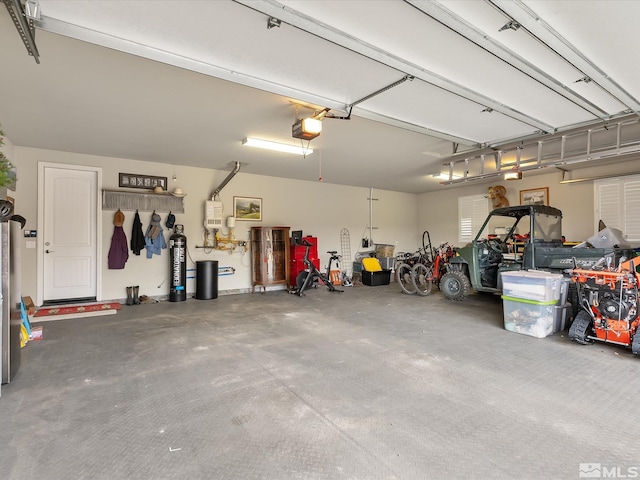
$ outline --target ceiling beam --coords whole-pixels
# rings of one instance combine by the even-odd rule
[[[475,91],[447,79],[442,76],[346,33],[310,17],[275,0],[234,0],[235,2],[262,13],[267,17],[275,17],[287,24],[326,40],[382,64],[442,89],[481,106],[490,108],[495,111],[545,132],[554,132],[554,127],[544,122],[505,105]],[[469,144],[474,142],[469,139],[461,139],[461,143]]]
[[[502,45],[468,22],[438,2],[431,0],[403,0],[427,15],[456,32],[480,47],[544,86],[598,118],[603,119],[609,118],[608,113],[602,109],[552,77],[539,68],[511,50]]]
[[[640,115],[640,102],[619,85],[567,40],[520,0],[486,0],[516,21],[537,39],[560,55],[564,60],[583,72],[585,76],[597,84],[611,96],[629,108],[629,113],[634,112]]]

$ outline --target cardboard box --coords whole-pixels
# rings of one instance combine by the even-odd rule
[[[376,257],[380,258],[385,257],[393,257],[394,255],[394,251],[395,247],[394,245],[386,244],[376,244],[375,250],[376,254]]]
[[[34,314],[35,314],[36,308],[34,303],[31,297],[26,295],[23,299],[24,305],[28,315],[30,316]]]

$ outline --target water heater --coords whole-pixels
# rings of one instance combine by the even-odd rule
[[[210,200],[205,202],[205,216],[204,227],[208,229],[220,228],[223,224],[223,205],[221,201],[214,201]]]

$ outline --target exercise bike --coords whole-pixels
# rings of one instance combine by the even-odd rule
[[[343,290],[337,289],[330,280],[331,265],[334,260],[337,264],[340,258],[337,254],[337,251],[327,251],[331,256],[325,273],[320,272],[309,258],[309,251],[312,244],[303,237],[302,243],[305,247],[305,252],[303,262],[306,268],[297,275],[296,282],[296,287],[289,292],[301,297],[304,296],[304,291],[314,285],[317,280],[321,281],[331,292],[343,292]]]

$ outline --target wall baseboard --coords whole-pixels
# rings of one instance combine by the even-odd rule
[[[230,295],[245,294],[249,294],[254,293],[252,288],[242,288],[236,289],[222,290],[218,291],[218,296]],[[286,286],[280,285],[272,286],[266,288],[266,292],[277,291],[285,291],[287,290]],[[168,301],[169,295],[158,295],[154,296],[148,295],[146,296],[160,302],[164,301]],[[126,304],[126,296],[125,298],[121,298],[109,300],[103,302],[117,302],[124,305]],[[187,292],[187,299],[191,299],[195,298],[195,291],[191,292]],[[262,293],[262,290],[256,290],[255,293]]]

